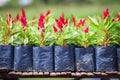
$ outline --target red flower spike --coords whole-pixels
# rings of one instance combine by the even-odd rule
[[[60,21],[57,19],[55,19],[57,25],[61,30],[63,27],[63,26],[61,22],[62,21]]]
[[[23,29],[27,24],[27,22],[25,17],[21,16],[20,19]]]
[[[118,13],[117,12],[116,16],[118,20],[119,22],[120,20],[120,14]]]
[[[86,19],[83,19],[82,24],[82,26],[84,26]]]
[[[77,28],[81,26],[84,26],[86,19],[82,19],[84,20],[80,19],[79,23],[76,25]]]
[[[18,20],[19,20],[19,14],[17,14],[15,19]]]
[[[7,18],[6,23],[9,27],[10,23],[8,19]]]
[[[8,18],[9,19],[13,18],[12,17],[11,13],[9,13],[7,14]]]
[[[48,15],[52,12],[49,10],[47,11],[45,16],[50,16]]]
[[[65,26],[69,25],[68,24],[68,19],[66,19],[64,23]]]
[[[103,19],[105,19],[109,16],[109,12],[108,7],[103,13]]]
[[[62,13],[62,15],[60,16],[60,20],[64,25],[64,19],[65,21],[64,17],[64,13]]]
[[[67,26],[68,24],[68,19],[65,19],[64,14],[63,12],[62,15],[61,14],[59,21],[63,24],[61,25]]]
[[[59,31],[57,29],[53,24],[53,29],[55,33]]]
[[[44,28],[44,20],[45,16],[42,14],[40,14],[40,16],[38,20],[38,31],[40,28]]]
[[[116,19],[112,19],[112,22],[116,21],[114,20]]]
[[[26,17],[24,8],[21,8],[22,16],[25,17]]]
[[[45,32],[45,28],[43,28],[41,30],[43,34]]]
[[[84,33],[88,33],[89,29],[89,26],[87,26],[84,31]]]
[[[27,26],[26,16],[25,13],[24,8],[21,8],[22,17],[21,15],[20,19],[23,29],[26,25]]]
[[[81,18],[79,22],[76,26],[77,28],[81,26],[82,22],[82,20]]]
[[[72,21],[74,25],[75,27],[76,25],[76,20],[74,16],[72,14]]]
[[[19,14],[17,14],[15,18],[16,19],[13,19],[12,23],[16,23],[19,19]]]

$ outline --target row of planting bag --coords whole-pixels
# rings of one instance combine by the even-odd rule
[[[49,46],[41,47],[23,46],[15,46],[15,47],[8,45],[0,45],[0,69],[7,69],[17,71],[33,71],[50,72],[55,72],[72,71],[83,71],[87,72],[98,71],[119,71],[120,69],[120,48],[118,48],[115,46],[109,46],[105,47],[103,46],[93,47],[83,48],[72,46]]]

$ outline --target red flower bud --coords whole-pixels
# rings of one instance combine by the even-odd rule
[[[109,11],[107,7],[106,9],[103,13],[103,19],[106,19],[109,15]]]
[[[43,28],[44,26],[44,17],[46,17],[42,14],[40,14],[40,16],[38,20],[38,28]]]
[[[23,29],[26,25],[27,26],[26,16],[25,13],[24,8],[21,8],[22,17],[21,15],[20,19]]]
[[[9,19],[13,18],[12,17],[11,13],[9,13],[7,14],[8,18]]]
[[[114,20],[116,19],[112,19],[112,22],[116,21]]]
[[[75,27],[76,25],[76,20],[74,16],[72,14],[72,21],[74,25]]]
[[[82,19],[84,20],[80,19],[79,23],[76,25],[77,28],[81,26],[84,26],[86,19]]]
[[[10,23],[8,19],[7,18],[6,23],[9,27]]]
[[[25,17],[26,17],[24,8],[21,8],[22,16]]]
[[[25,17],[21,16],[20,19],[23,29],[27,24],[27,22]]]
[[[15,18],[16,19],[13,19],[12,23],[16,23],[19,19],[19,14],[17,14]]]
[[[49,10],[47,11],[45,16],[47,16],[52,12]]]
[[[61,30],[63,27],[63,26],[61,22],[62,21],[60,21],[57,19],[55,19],[57,25]]]
[[[57,29],[53,24],[53,29],[55,33],[59,31]]]
[[[84,33],[88,33],[89,29],[89,26],[88,26],[84,29]]]
[[[119,22],[120,20],[120,14],[118,13],[117,12],[116,16],[118,20]]]

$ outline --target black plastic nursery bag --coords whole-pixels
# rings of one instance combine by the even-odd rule
[[[96,57],[96,71],[116,71],[117,69],[117,62],[116,58],[118,58],[116,56],[117,52],[116,54],[117,51],[115,46],[108,46],[106,47],[102,46],[98,46],[100,47],[95,47]]]
[[[14,70],[17,71],[32,71],[33,57],[32,59],[33,55],[32,57],[33,53],[32,55],[33,51],[31,46],[16,46],[14,52]]]
[[[76,71],[95,71],[95,64],[94,59],[95,61],[94,56],[95,56],[94,53],[95,51],[93,47],[90,47],[86,48],[75,48],[75,52],[76,58],[75,56],[76,60]]]
[[[0,69],[6,69],[11,70],[13,66],[12,67],[13,62],[13,58],[14,52],[13,54],[14,49],[13,46],[7,45],[0,45]]]
[[[117,48],[117,58],[118,62],[117,60],[118,64],[118,69],[120,72],[120,48]]]
[[[74,63],[75,63],[74,60],[74,46],[55,46],[55,51],[54,55],[56,56],[54,56],[55,62],[55,71],[60,71],[58,72],[67,71],[74,71],[75,68]]]
[[[53,47],[51,46],[46,46],[42,47],[33,47],[33,67],[34,71],[48,72],[53,72]]]

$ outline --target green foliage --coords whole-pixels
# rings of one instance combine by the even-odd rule
[[[103,46],[120,45],[120,13],[117,18],[114,14],[109,14],[109,12],[107,8],[106,11],[103,12],[103,16],[99,16],[89,17],[84,19],[80,19],[81,20],[77,23],[77,21],[72,19],[68,19],[64,17],[64,14],[62,14],[59,18],[55,19],[53,15],[46,16],[47,12],[45,15],[44,13],[44,20],[42,15],[41,17],[40,15],[39,19],[27,19],[27,25],[23,26],[22,24],[26,22],[26,21],[22,22],[21,19],[18,19],[19,20],[14,22],[14,18],[10,16],[10,13],[6,20],[2,20],[4,19],[0,18],[0,44],[12,45],[16,46],[21,45],[29,45],[40,46],[59,45],[69,45],[73,44],[78,45],[83,47],[96,46]],[[44,24],[44,26],[41,26],[41,24]],[[78,17],[76,18],[79,19]],[[77,24],[73,24],[74,23],[75,23]],[[52,27],[54,26],[55,28]],[[15,18],[16,19],[18,18]]]
[[[102,16],[98,16],[95,18],[89,17],[90,21],[90,25],[92,28],[92,29],[95,33],[94,37],[95,35],[96,45],[103,46],[107,46],[119,44],[117,40],[119,38],[118,33],[119,35],[119,28],[117,22],[116,24],[116,20],[112,22],[113,19],[115,19],[111,16],[109,16],[105,19],[104,20]]]

